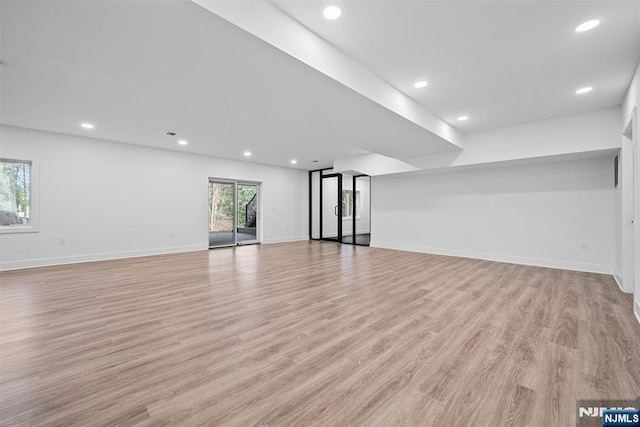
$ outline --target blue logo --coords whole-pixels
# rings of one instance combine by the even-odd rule
[[[602,427],[640,427],[640,409],[634,408],[626,408],[624,409],[607,409],[603,411],[602,418]]]

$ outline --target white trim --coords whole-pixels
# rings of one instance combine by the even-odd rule
[[[638,301],[634,301],[634,312],[635,316],[638,321],[639,324],[640,322],[640,302]]]
[[[612,266],[577,262],[542,259],[514,256],[508,255],[446,249],[409,245],[399,245],[376,241],[372,241],[370,245],[372,247],[415,252],[458,257],[484,260],[524,265],[578,271],[612,275]]]
[[[623,279],[621,274],[619,273],[615,267],[614,266],[613,273],[613,277],[619,288],[621,292],[631,294],[634,292],[632,290],[630,291],[625,290],[623,283]]]
[[[280,238],[276,238],[264,239],[263,244],[270,244],[283,243],[301,241],[305,240],[309,240],[308,234],[303,236],[297,236]]]
[[[207,245],[193,245],[189,246],[183,246],[153,249],[116,252],[82,255],[48,258],[34,259],[22,261],[9,261],[0,263],[0,271],[4,271],[31,268],[81,263],[111,260],[118,259],[143,257],[148,256],[208,250]]]
[[[12,225],[8,226],[0,226],[0,234],[10,234],[31,233],[38,233],[39,229],[31,225]]]

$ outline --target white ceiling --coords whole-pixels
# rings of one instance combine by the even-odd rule
[[[310,169],[330,165],[335,158],[374,153],[401,159],[452,149],[452,145],[425,129],[392,112],[219,17],[186,0],[162,1],[6,1],[1,1],[1,123],[70,134],[245,160],[243,150],[253,151],[252,161],[289,167],[291,157],[299,161],[295,168]],[[341,1],[343,16],[333,23],[321,17],[325,0],[273,0],[278,7],[403,92],[465,133],[620,104],[640,57],[640,1],[440,1]],[[601,18],[602,24],[591,32],[575,34],[575,26],[590,18]],[[165,131],[177,131],[190,145],[181,147]],[[595,86],[592,93],[578,97],[573,91],[585,85]],[[430,85],[421,91],[411,86],[418,78],[426,78]],[[85,120],[96,124],[90,132],[78,126]],[[471,119],[461,124],[454,118],[467,113]]]
[[[325,19],[321,13],[329,0],[270,0],[284,12],[359,62],[454,126],[467,133],[613,106],[620,105],[640,58],[640,0],[566,1],[531,0],[523,1],[462,1],[334,0],[342,8],[342,16],[333,22]],[[591,31],[580,33],[574,31],[576,26],[590,19],[600,19],[600,25]],[[595,88],[589,95],[575,96],[575,89],[591,85]],[[424,89],[415,89],[412,83],[425,78],[430,84]],[[461,114],[471,118],[465,122],[456,121]]]
[[[5,1],[0,3],[2,10],[2,93],[1,118],[3,124],[245,160],[244,150],[253,152],[249,161],[305,169],[331,166],[333,158],[375,152],[394,157],[403,158],[451,149],[451,144],[409,121],[393,113],[189,1]],[[164,135],[168,131],[176,131],[190,143],[185,148],[177,145],[178,138]],[[88,131],[78,126],[84,121],[95,123],[95,129]],[[293,157],[299,162],[294,167],[288,163]]]

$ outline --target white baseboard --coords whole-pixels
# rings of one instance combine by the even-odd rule
[[[613,271],[612,265],[604,265],[585,263],[521,257],[509,255],[476,252],[427,247],[412,245],[400,245],[376,241],[372,241],[370,246],[373,247],[424,253],[439,255],[451,256],[517,264],[523,265],[543,267],[594,273],[607,274],[611,275]]]
[[[0,262],[0,271],[4,271],[51,266],[100,261],[148,256],[208,250],[208,245],[196,245],[140,250],[115,252],[59,257],[45,258],[17,261]],[[266,239],[265,244],[281,243],[297,241],[308,240],[308,236],[296,236],[294,237],[289,237],[270,239]]]
[[[309,236],[307,235],[303,235],[305,236],[298,236],[288,237],[278,238],[264,239],[263,244],[271,244],[280,243],[293,242],[298,241],[309,240]]]
[[[618,285],[620,290],[624,293],[633,293],[633,290],[629,291],[625,290],[622,277],[619,273],[614,266],[613,273],[613,277],[616,282]]]
[[[636,300],[634,300],[634,312],[635,316],[638,321],[639,324],[640,322],[640,301]]]
[[[19,261],[0,262],[0,271],[4,271],[31,268],[80,263],[139,257],[177,253],[198,251],[208,249],[203,245],[193,245],[191,246],[186,246],[151,249],[128,251],[81,255],[37,259]]]

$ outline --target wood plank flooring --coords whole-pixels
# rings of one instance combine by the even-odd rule
[[[633,316],[631,295],[622,294],[609,276],[320,242],[296,242],[54,267],[0,273],[0,425],[102,426],[107,425],[236,425],[517,426],[575,426],[577,399],[602,398],[616,399],[640,397],[640,327]]]

